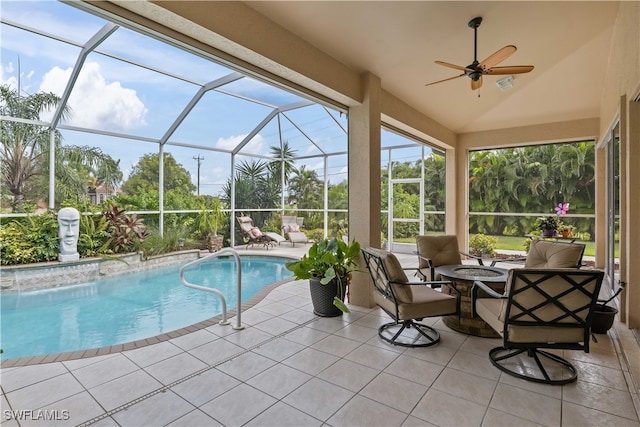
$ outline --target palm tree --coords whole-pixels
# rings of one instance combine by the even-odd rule
[[[46,198],[48,183],[50,147],[50,134],[54,132],[56,192],[68,200],[81,201],[86,195],[86,181],[81,174],[79,165],[85,165],[97,171],[97,179],[114,188],[121,181],[122,174],[119,168],[119,163],[95,147],[61,146],[61,135],[57,130],[34,124],[7,120],[1,122],[0,168],[3,186],[13,195],[13,211],[24,212],[25,197],[30,194],[39,197]],[[17,91],[4,84],[0,88],[1,101],[0,108],[1,115],[17,118],[39,121],[42,113],[53,109],[59,104],[60,98],[54,94],[42,92],[22,97]],[[63,120],[70,114],[70,110],[65,107],[62,116]]]
[[[322,208],[322,183],[318,177],[316,171],[306,169],[306,166],[302,165],[294,174],[289,183],[289,191],[291,199],[299,208],[314,209]]]
[[[270,147],[270,152],[275,158],[268,165],[269,170],[274,180],[280,183],[283,166],[284,168],[284,185],[286,186],[292,173],[296,171],[293,158],[297,150],[293,150],[289,145],[288,141],[284,141],[281,147],[274,146]]]

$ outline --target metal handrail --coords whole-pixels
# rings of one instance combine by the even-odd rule
[[[207,260],[225,255],[232,255],[235,259],[237,267],[237,297],[236,320],[236,326],[233,326],[233,329],[240,330],[245,328],[241,323],[241,262],[237,251],[231,248],[224,248],[219,251],[190,262],[184,265],[180,269],[180,280],[184,286],[203,291],[214,293],[221,299],[223,312],[223,319],[218,323],[221,325],[227,325],[230,323],[227,319],[227,306],[225,297],[219,290],[191,283],[184,278],[184,270],[194,265],[199,264]]]

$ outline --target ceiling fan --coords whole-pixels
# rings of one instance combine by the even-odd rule
[[[459,78],[463,76],[468,76],[471,80],[471,90],[477,90],[483,85],[483,75],[506,75],[527,73],[533,70],[534,66],[529,65],[525,66],[508,66],[496,67],[496,65],[503,61],[513,54],[518,49],[513,45],[508,45],[500,49],[479,63],[477,57],[477,29],[480,25],[482,21],[482,17],[477,17],[468,22],[468,26],[474,30],[474,62],[465,67],[441,61],[435,61],[436,64],[462,71],[464,72],[459,75],[445,79],[426,84],[427,86]]]

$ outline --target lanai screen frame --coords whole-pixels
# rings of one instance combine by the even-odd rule
[[[327,232],[328,199],[327,194],[328,183],[327,162],[331,156],[346,156],[348,151],[347,128],[336,119],[329,109],[333,109],[342,116],[347,111],[346,107],[321,100],[310,93],[299,91],[270,80],[265,77],[249,71],[193,47],[185,45],[145,28],[141,28],[118,17],[114,17],[85,4],[75,5],[80,10],[108,21],[84,43],[38,29],[22,23],[12,21],[3,15],[2,24],[33,34],[77,47],[80,51],[64,91],[60,97],[61,101],[49,121],[38,121],[2,116],[0,120],[17,121],[50,128],[51,132],[48,203],[50,209],[55,209],[55,161],[54,138],[56,130],[79,132],[101,135],[106,137],[157,144],[159,159],[159,201],[158,210],[134,211],[141,214],[159,214],[159,229],[162,234],[164,228],[163,219],[165,213],[173,212],[178,213],[193,211],[166,211],[164,207],[164,173],[163,169],[165,148],[172,147],[196,148],[203,151],[224,153],[230,155],[231,177],[235,176],[235,162],[238,155],[268,159],[273,162],[273,157],[254,154],[243,154],[242,150],[261,129],[271,120],[278,120],[288,112],[319,104],[333,120],[344,136],[344,150],[332,151],[326,150],[303,131],[290,117],[285,117],[304,135],[319,154],[292,158],[293,162],[321,158],[324,165],[324,212],[325,236]],[[90,54],[95,53],[121,60],[157,73],[187,81],[188,77],[180,76],[143,63],[116,57],[112,54],[101,51],[100,45],[120,28],[125,28],[183,50],[229,69],[229,73],[204,84],[190,81],[194,84],[198,84],[200,88],[166,130],[160,138],[153,138],[121,132],[116,132],[66,124],[61,121],[62,112],[67,104],[83,65]],[[216,91],[251,102],[272,108],[269,114],[249,132],[243,140],[232,149],[226,150],[208,146],[200,146],[170,140],[171,137],[198,102],[209,91]],[[247,95],[225,91],[224,85],[243,79],[251,79],[298,98],[296,102],[273,105]],[[285,205],[285,190],[284,176],[281,182],[281,205],[271,210],[292,209]],[[230,208],[232,219],[238,209],[233,201]],[[234,229],[235,221],[230,220],[232,243],[235,237]],[[282,148],[283,139],[281,131],[278,140]],[[2,216],[16,216],[16,214],[2,214]],[[230,179],[233,187],[236,180]],[[234,190],[231,198],[235,198]]]

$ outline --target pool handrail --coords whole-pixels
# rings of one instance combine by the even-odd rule
[[[187,263],[180,268],[180,280],[184,286],[216,294],[221,300],[223,312],[223,318],[219,322],[220,325],[227,325],[230,323],[227,319],[227,306],[225,297],[219,290],[191,283],[184,278],[184,273],[185,269],[213,258],[215,258],[226,255],[230,255],[235,258],[237,269],[237,297],[236,320],[236,326],[232,326],[233,329],[240,330],[245,328],[241,323],[241,261],[237,251],[231,248],[223,248],[223,249],[193,261]]]

